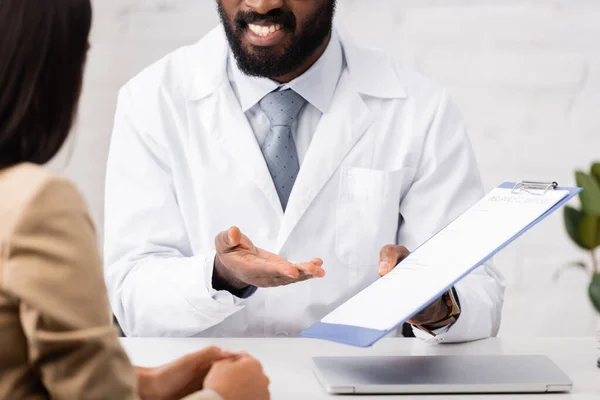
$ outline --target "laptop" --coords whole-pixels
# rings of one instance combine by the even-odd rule
[[[544,356],[527,355],[523,356],[468,356],[453,355],[445,356],[356,357],[314,357],[315,372],[325,390],[332,394],[395,394],[524,393],[569,392],[573,387],[572,381],[551,360]]]

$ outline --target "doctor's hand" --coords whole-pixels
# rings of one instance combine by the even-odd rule
[[[422,326],[429,325],[443,320],[448,317],[448,307],[443,300],[442,296],[429,306],[413,317],[411,320],[407,321],[410,325]],[[380,252],[380,259],[378,271],[380,276],[384,276],[391,272],[398,264],[410,254],[410,252],[406,247],[397,245],[385,245]]]
[[[278,255],[256,247],[249,238],[242,234],[238,227],[233,227],[226,231],[222,232],[215,237],[216,254],[213,271],[235,289],[240,290],[250,286],[261,287],[275,287],[304,281],[313,278],[322,278],[326,272],[322,269],[323,261],[319,259],[314,259],[308,262],[293,264]]]

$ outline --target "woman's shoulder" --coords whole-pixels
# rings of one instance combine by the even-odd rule
[[[0,219],[5,227],[13,225],[10,220],[15,224],[24,214],[33,213],[56,212],[62,210],[86,210],[86,206],[79,192],[73,183],[56,173],[42,166],[27,163],[14,166],[0,171],[0,194],[3,200],[0,204]]]

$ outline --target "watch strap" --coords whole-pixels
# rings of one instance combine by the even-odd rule
[[[434,336],[437,336],[433,331],[455,323],[458,319],[461,313],[460,304],[457,293],[454,287],[452,289],[443,294],[442,299],[448,308],[448,314],[443,318],[437,321],[424,325],[416,325],[416,327]]]

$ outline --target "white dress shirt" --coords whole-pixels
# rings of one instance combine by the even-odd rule
[[[288,83],[282,84],[267,78],[248,76],[239,69],[231,52],[228,58],[227,72],[233,90],[261,147],[270,129],[270,122],[258,103],[265,96],[273,91],[291,89],[303,97],[307,102],[300,112],[298,120],[292,126],[292,131],[298,154],[298,160],[301,165],[322,116],[329,108],[344,66],[343,55],[341,45],[337,37],[333,35],[324,53],[306,72]]]

